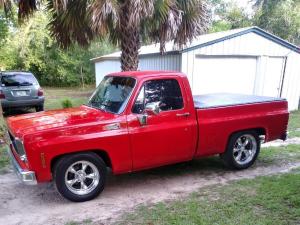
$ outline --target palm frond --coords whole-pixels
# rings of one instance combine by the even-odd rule
[[[160,51],[163,53],[165,49],[165,44],[167,41],[174,40],[174,43],[180,48],[181,48],[195,37],[204,33],[207,31],[208,23],[209,23],[206,4],[203,0],[155,0],[155,6],[154,15],[150,21],[145,23],[146,28],[142,29],[144,35],[145,34],[149,33],[152,40],[160,44]]]
[[[153,16],[154,10],[154,4],[155,0],[128,0],[130,1],[126,1],[125,4],[128,4],[129,17],[128,25],[131,26],[140,26],[142,20],[146,19]]]
[[[52,0],[53,9],[57,11],[62,10],[67,10],[67,7],[69,0]]]
[[[12,1],[10,0],[0,0],[0,9],[3,9],[5,13],[7,16],[11,13],[12,7]]]
[[[105,35],[111,28],[115,28],[120,25],[119,24],[118,25],[119,21],[120,14],[119,16],[121,6],[117,0],[95,0],[89,7],[89,12],[91,16],[91,27],[95,33],[96,33],[101,36]]]
[[[174,42],[176,44],[181,48],[194,38],[198,36],[207,32],[209,22],[209,18],[207,14],[207,7],[206,3],[202,0],[177,0],[177,4],[180,10],[181,8],[182,12],[182,21],[178,28],[178,29]]]
[[[177,34],[177,29],[182,20],[181,13],[176,4],[175,0],[156,0],[154,6],[154,12],[153,17],[143,23],[142,28],[142,35],[148,39],[152,40],[157,43],[160,43],[161,48],[161,52],[163,52],[165,48],[165,43],[170,40],[174,39],[176,32]]]
[[[159,29],[159,33],[160,51],[163,53],[165,50],[165,44],[166,42],[175,38],[178,32],[179,27],[182,22],[182,12],[178,7],[178,6],[175,1],[169,4],[168,10],[164,22],[160,25]]]
[[[50,22],[48,26],[50,30],[51,35],[55,38],[60,46],[64,48],[68,48],[71,44],[75,42],[82,46],[87,46],[94,37],[94,34],[90,26],[90,16],[87,10],[88,6],[88,0],[79,0],[53,1],[49,0],[47,7],[50,12],[52,17]]]
[[[17,1],[18,7],[18,15],[19,21],[21,21],[29,16],[35,11],[37,10],[37,6],[39,3],[39,1],[37,0],[19,0]]]

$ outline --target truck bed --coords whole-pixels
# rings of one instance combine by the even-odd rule
[[[237,94],[221,93],[216,93],[218,94],[213,94],[199,95],[193,96],[193,97],[195,108],[199,109],[214,108],[230,106],[239,105],[243,105],[257,103],[261,103],[279,101],[283,101],[284,99],[279,98],[269,97],[250,95]]]
[[[260,135],[265,135],[265,140],[270,141],[278,139],[285,139],[289,114],[287,108],[287,101],[279,98],[265,97],[249,95],[233,94],[227,94],[214,94],[194,96],[198,125],[198,144],[196,157],[201,157],[206,155],[219,154],[225,151],[228,141],[230,136],[237,131],[254,130]]]

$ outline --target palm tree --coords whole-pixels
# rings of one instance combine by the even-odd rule
[[[8,15],[11,12],[13,3],[16,2],[18,6],[18,13],[19,19],[22,19],[29,16],[31,14],[36,10],[37,10],[37,5],[41,3],[42,0],[0,0],[0,9],[3,8],[5,13]]]
[[[121,69],[125,71],[138,69],[138,52],[141,41],[153,42],[160,43],[160,49],[163,54],[165,43],[170,40],[174,40],[174,44],[181,48],[195,37],[206,32],[208,24],[207,10],[204,0],[47,0],[47,10],[51,12],[51,20],[49,26],[50,31],[52,35],[62,47],[67,48],[73,43],[77,43],[82,46],[87,46],[94,38],[104,38],[108,37],[112,42],[120,47],[122,52],[121,57]],[[36,10],[38,3],[43,0],[18,0],[19,14],[20,19],[26,17]],[[4,6],[7,11],[11,0],[0,0],[0,6]]]

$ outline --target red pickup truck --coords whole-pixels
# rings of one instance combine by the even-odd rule
[[[277,139],[285,140],[287,136],[288,112],[287,101],[283,99],[257,96],[233,94],[214,94],[193,96],[187,78],[184,74],[175,72],[147,71],[125,72],[106,75],[87,103],[77,108],[47,111],[11,117],[7,119],[8,130],[7,134],[8,150],[17,173],[25,184],[36,184],[42,182],[54,181],[59,192],[66,198],[72,201],[86,201],[94,198],[103,191],[108,167],[115,174],[126,173],[191,160],[197,158],[219,154],[226,165],[234,169],[245,169],[252,165],[259,154],[261,141],[271,141]]]

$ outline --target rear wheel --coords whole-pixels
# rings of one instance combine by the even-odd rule
[[[254,131],[246,131],[242,132],[239,132],[232,135],[229,140],[227,148],[225,153],[221,154],[221,157],[225,165],[231,168],[236,169],[245,169],[251,166],[255,161],[260,151],[260,140],[258,134]]]
[[[35,107],[36,112],[44,111],[44,105],[40,105],[38,106]]]
[[[57,189],[62,196],[72,201],[77,202],[81,202],[90,200],[96,197],[103,191],[105,183],[106,177],[106,165],[100,157],[94,153],[79,153],[81,154],[72,155],[61,158],[56,165],[54,171],[55,181]]]

